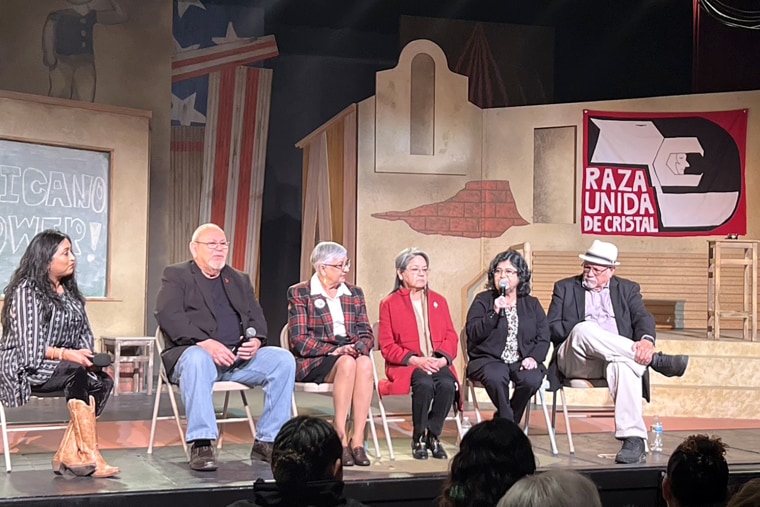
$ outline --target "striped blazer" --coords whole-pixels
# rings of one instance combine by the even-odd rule
[[[290,347],[296,359],[296,380],[300,381],[314,368],[318,366],[328,355],[340,346],[334,336],[333,324],[328,305],[322,295],[311,295],[310,280],[291,286],[288,290],[289,314],[288,324],[289,330]],[[374,345],[374,339],[372,329],[368,319],[363,291],[359,287],[345,283],[352,295],[340,296],[341,305],[344,316],[346,332],[348,339],[362,355],[369,355]],[[322,302],[315,305],[318,300]]]

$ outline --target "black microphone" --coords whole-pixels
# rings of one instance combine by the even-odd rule
[[[506,288],[508,284],[508,282],[506,279],[502,279],[499,284],[500,288],[500,296],[505,298],[506,294]],[[502,306],[499,313],[500,317],[506,317],[506,309]]]
[[[256,329],[253,327],[249,327],[245,329],[244,335],[237,344],[233,347],[232,352],[236,355],[240,347],[251,339],[256,337]]]

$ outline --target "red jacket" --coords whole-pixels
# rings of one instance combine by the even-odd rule
[[[382,355],[386,362],[386,379],[379,382],[380,395],[401,395],[410,393],[411,377],[415,367],[408,365],[409,357],[421,354],[417,322],[408,289],[401,288],[386,297],[380,304],[380,320],[378,338]],[[429,329],[434,356],[445,357],[455,377],[459,379],[452,363],[458,352],[458,335],[454,328],[446,299],[436,292],[428,291],[428,305]]]

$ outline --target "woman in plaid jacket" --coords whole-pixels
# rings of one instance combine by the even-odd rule
[[[334,425],[343,445],[342,462],[344,466],[370,466],[364,447],[364,432],[373,390],[373,377],[370,353],[374,344],[372,329],[368,319],[363,291],[359,288],[345,282],[350,266],[346,250],[342,245],[332,242],[320,242],[310,256],[315,272],[311,279],[292,286],[288,289],[290,347],[296,358],[296,380],[300,382],[334,383],[333,398],[335,414]],[[350,440],[346,430],[346,422],[349,410],[352,409],[353,433]]]

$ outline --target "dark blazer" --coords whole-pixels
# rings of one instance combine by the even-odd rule
[[[555,348],[549,370],[549,377],[552,391],[559,386],[561,375],[556,366],[556,356],[558,347],[564,342],[575,325],[585,320],[585,290],[582,285],[582,275],[561,280],[555,283],[548,316],[552,342]],[[644,306],[639,284],[613,275],[609,283],[610,296],[619,334],[634,341],[640,341],[645,334],[654,338],[656,334],[656,325],[653,317]],[[648,370],[642,378],[644,398],[650,400]]]
[[[202,283],[204,275],[193,260],[165,267],[162,278],[162,284],[157,296],[155,315],[159,325],[168,339],[162,357],[166,369],[170,376],[177,361],[186,348],[206,339],[214,338],[217,328],[213,297],[206,284]],[[221,272],[224,288],[231,304],[240,317],[241,335],[246,328],[253,327],[256,331],[256,336],[266,345],[267,325],[261,308],[255,297],[253,288],[249,276],[226,265]]]
[[[374,345],[374,339],[372,329],[368,319],[363,291],[359,287],[345,283],[351,294],[340,297],[348,341],[339,343],[334,334],[332,317],[324,297],[320,295],[311,295],[310,279],[292,286],[288,290],[289,314],[288,325],[290,347],[296,358],[296,380],[300,381],[314,368],[318,366],[330,353],[339,347],[348,343],[353,344],[360,354],[369,355]]]
[[[504,349],[508,328],[506,319],[493,311],[494,299],[499,296],[491,290],[487,290],[476,295],[468,311],[466,325],[468,353],[470,364],[477,364],[478,359],[500,359]],[[540,371],[546,371],[543,363],[548,352],[550,341],[546,315],[538,299],[530,295],[518,296],[517,303],[518,325],[517,339],[519,352],[522,358],[531,357],[537,361]]]
[[[408,289],[401,288],[388,295],[380,304],[380,318],[378,334],[378,342],[385,361],[386,379],[380,380],[379,387],[381,395],[401,395],[410,393],[412,375],[416,367],[408,365],[409,359],[415,355],[421,355],[421,350],[416,316]],[[459,337],[453,325],[447,301],[443,296],[429,289],[427,300],[429,333],[434,357],[445,358],[455,378],[459,379],[452,363],[456,357],[459,346]]]

